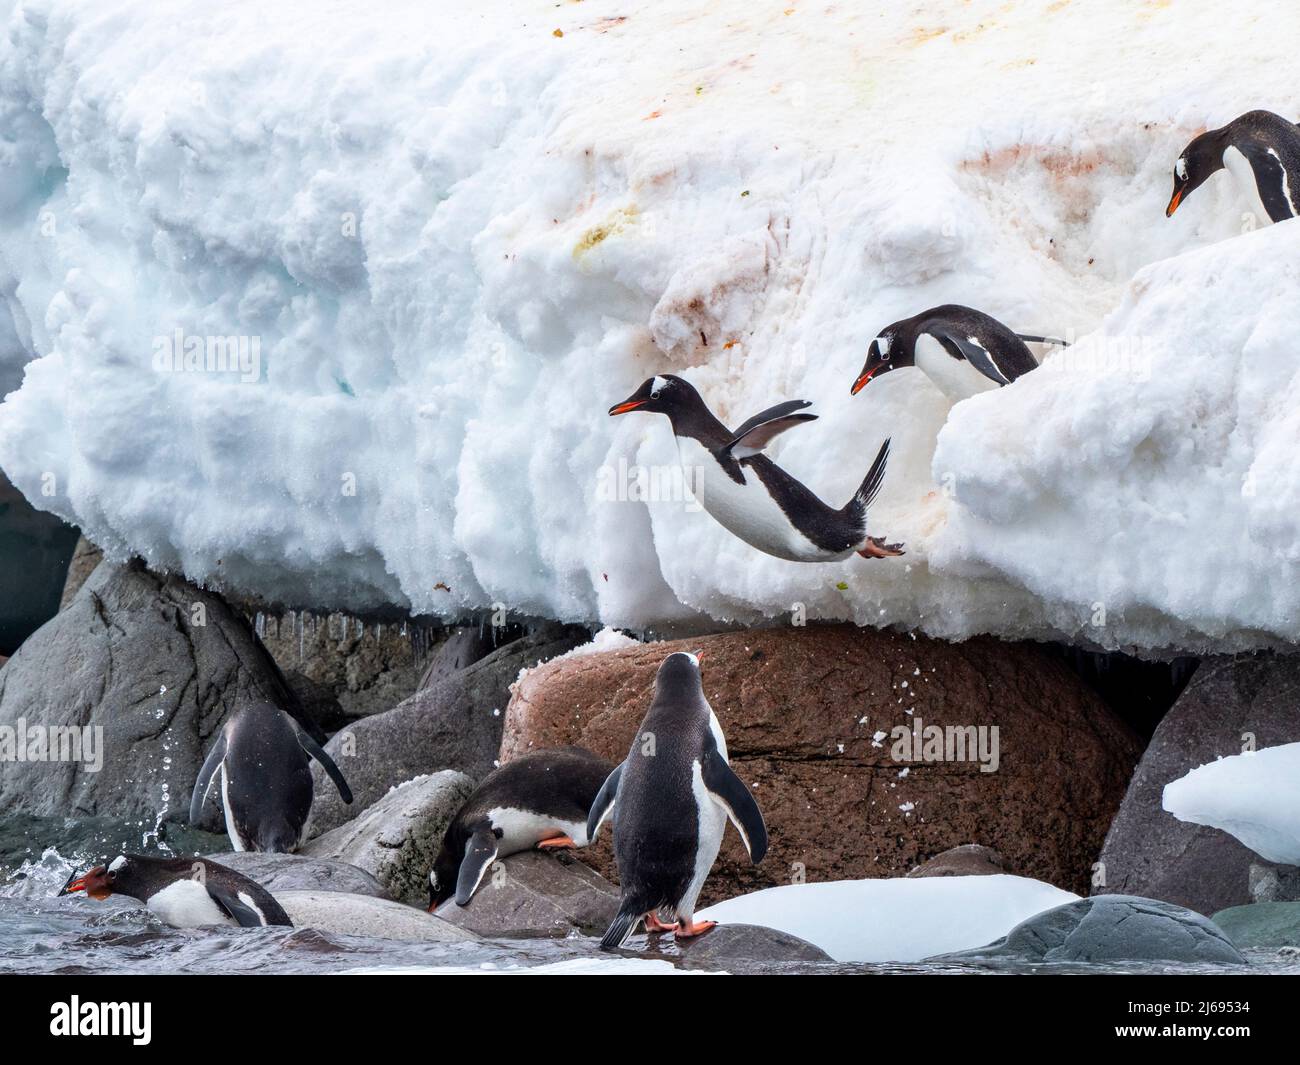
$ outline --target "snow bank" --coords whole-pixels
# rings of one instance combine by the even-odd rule
[[[1240,237],[1245,200],[1216,177],[1165,220],[1172,162],[1191,135],[1253,106],[1300,113],[1291,60],[1298,41],[1269,7],[1227,18],[1219,7],[974,2],[805,8],[671,0],[630,10],[602,0],[552,7],[506,2],[454,11],[424,3],[291,5],[29,0],[11,5],[0,58],[0,389],[24,381],[0,406],[0,465],[32,501],[79,524],[107,550],[302,607],[360,611],[386,604],[444,616],[500,604],[521,612],[639,629],[706,617],[747,622],[789,614],[918,627],[936,634],[1067,635],[1105,645],[1240,647],[1300,637],[1295,460],[1296,223]],[[730,424],[784,397],[813,399],[822,419],[782,437],[773,455],[836,506],[850,495],[886,434],[895,450],[871,531],[908,542],[905,560],[804,566],[759,555],[715,524],[668,475],[676,456],[663,418],[604,416],[648,374],[682,372]],[[952,410],[918,373],[894,373],[849,398],[868,343],[883,324],[947,300],[976,305],[1023,331],[1120,339],[1138,350],[1137,370],[1090,372],[1078,358]]]
[[[1270,862],[1300,866],[1300,742],[1228,757],[1199,767],[1164,787],[1163,808],[1182,821],[1222,829]]]
[[[1004,936],[1013,927],[1037,913],[1078,899],[1077,895],[1033,879],[1001,874],[983,876],[898,878],[820,882],[770,888],[730,899],[701,911],[699,918],[721,922],[754,924],[775,928],[815,944],[839,962],[914,962],[938,954],[984,946]]]

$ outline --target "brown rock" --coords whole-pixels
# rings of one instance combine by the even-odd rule
[[[1135,736],[1061,663],[1032,646],[979,638],[961,644],[839,625],[731,633],[569,658],[528,670],[516,685],[507,712],[501,755],[503,763],[531,748],[578,744],[615,761],[623,758],[648,707],[657,666],[671,651],[703,648],[704,689],[726,733],[733,765],[752,790],[770,827],[771,849],[761,866],[752,867],[736,834],[729,831],[701,904],[804,877],[815,880],[904,875],[925,857],[977,837],[995,846],[1017,872],[1081,892],[1141,748]],[[895,741],[915,728],[917,717],[926,725],[998,727],[998,770],[984,773],[978,760],[896,762],[908,753]],[[616,881],[607,839],[582,856]]]
[[[1010,873],[1004,859],[998,852],[990,848],[974,844],[968,844],[949,849],[929,859],[908,873],[909,877],[993,875]]]

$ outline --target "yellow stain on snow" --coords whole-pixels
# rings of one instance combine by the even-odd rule
[[[573,258],[579,259],[611,236],[618,234],[637,222],[640,210],[634,205],[629,205],[615,210],[601,222],[585,231],[573,250]]]

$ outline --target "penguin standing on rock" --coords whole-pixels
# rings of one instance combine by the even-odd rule
[[[578,746],[533,751],[494,770],[483,780],[452,819],[430,874],[430,913],[454,895],[457,905],[467,906],[491,864],[500,857],[535,848],[546,850],[585,847],[588,843],[587,814],[612,767],[609,762]]]
[[[711,929],[715,922],[694,922],[695,903],[717,855],[728,818],[737,828],[753,863],[761,862],[769,843],[764,820],[752,795],[730,767],[725,736],[703,692],[697,654],[679,652],[669,655],[659,667],[652,704],[639,729],[625,761],[609,775],[591,808],[587,823],[587,838],[594,839],[603,821],[614,811],[614,846],[621,890],[620,909],[601,942],[603,950],[621,947],[642,919],[648,932],[674,931],[678,938],[693,937]],[[663,909],[675,916],[675,923],[663,923],[658,916]]]
[[[903,555],[902,545],[867,535],[867,511],[883,483],[890,441],[885,439],[857,492],[842,508],[835,510],[761,452],[780,433],[818,417],[803,410],[811,404],[796,400],[775,405],[746,420],[734,433],[713,415],[695,388],[681,377],[665,375],[646,380],[635,393],[609,410],[611,417],[635,411],[662,413],[669,417],[683,470],[700,505],[726,529],[762,552],[791,561],[824,562],[841,560],[855,553],[871,559]]]
[[[258,927],[275,925],[292,927],[292,921],[272,895],[254,881],[226,867],[205,859],[189,858],[166,859],[136,855],[119,855],[110,862],[97,865],[80,877],[74,875],[57,895],[61,896],[83,891],[91,898],[102,900],[114,894],[126,895],[143,903],[164,922],[176,928],[194,928],[214,926]]]
[[[917,367],[954,402],[1007,384],[1039,366],[1026,342],[1064,345],[1061,339],[1017,334],[987,314],[962,305],[941,305],[886,326],[871,344],[863,369],[850,390],[855,395],[879,375],[905,367]]]
[[[1215,173],[1226,168],[1240,189],[1251,199],[1257,215],[1278,222],[1300,215],[1300,126],[1272,112],[1257,110],[1245,113],[1223,127],[1200,134],[1189,143],[1175,163],[1173,192],[1165,214],[1171,217],[1185,197]]]
[[[349,786],[330,756],[290,718],[270,703],[258,702],[248,706],[226,722],[201,769],[192,792],[189,821],[197,826],[212,778],[219,766],[226,830],[234,850],[290,853],[297,848],[312,804],[313,785],[308,756],[316,758],[330,776],[346,804],[353,801]]]

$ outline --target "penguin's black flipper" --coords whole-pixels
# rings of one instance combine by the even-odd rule
[[[593,842],[601,826],[613,807],[624,763],[620,763],[608,776],[595,798],[589,812],[587,822],[587,839],[589,844]]]
[[[775,436],[799,424],[816,419],[818,415],[807,413],[795,413],[811,405],[810,401],[792,400],[768,408],[747,420],[719,450],[723,453],[731,452],[736,459],[743,458],[761,452]]]
[[[213,775],[225,756],[227,743],[224,727],[201,768],[193,788],[189,813],[189,823],[194,826],[198,823],[211,781]]]
[[[767,852],[768,838],[765,823],[757,804],[749,791],[718,751],[714,749],[705,756],[701,768],[705,788],[716,801],[723,806],[741,836],[753,863],[758,864]]]
[[[990,352],[972,338],[964,336],[955,331],[938,326],[926,328],[950,354],[957,353],[974,367],[981,374],[1000,385],[1008,384],[1018,376],[1014,369],[1000,367]]]
[[[485,824],[476,830],[466,843],[466,850],[459,869],[455,897],[456,904],[463,907],[469,903],[487,870],[498,855],[498,838],[490,827]]]
[[[1256,187],[1260,200],[1272,222],[1286,221],[1294,216],[1292,206],[1287,197],[1287,178],[1280,160],[1263,145],[1243,140],[1240,144],[1234,145],[1246,158],[1254,175]]]
[[[1069,346],[1066,340],[1059,338],[1038,335],[1022,334],[1015,334],[1019,339],[1027,343],[1036,343],[1052,345],[1064,347]]]
[[[240,927],[263,927],[267,923],[261,914],[241,900],[234,892],[227,891],[218,885],[209,883],[204,885],[209,895],[217,906],[228,916],[235,920]]]
[[[353,795],[343,775],[331,757],[318,745],[314,739],[301,729],[296,729],[297,738],[304,751],[321,765],[334,783],[345,803],[349,804],[353,803]]]

